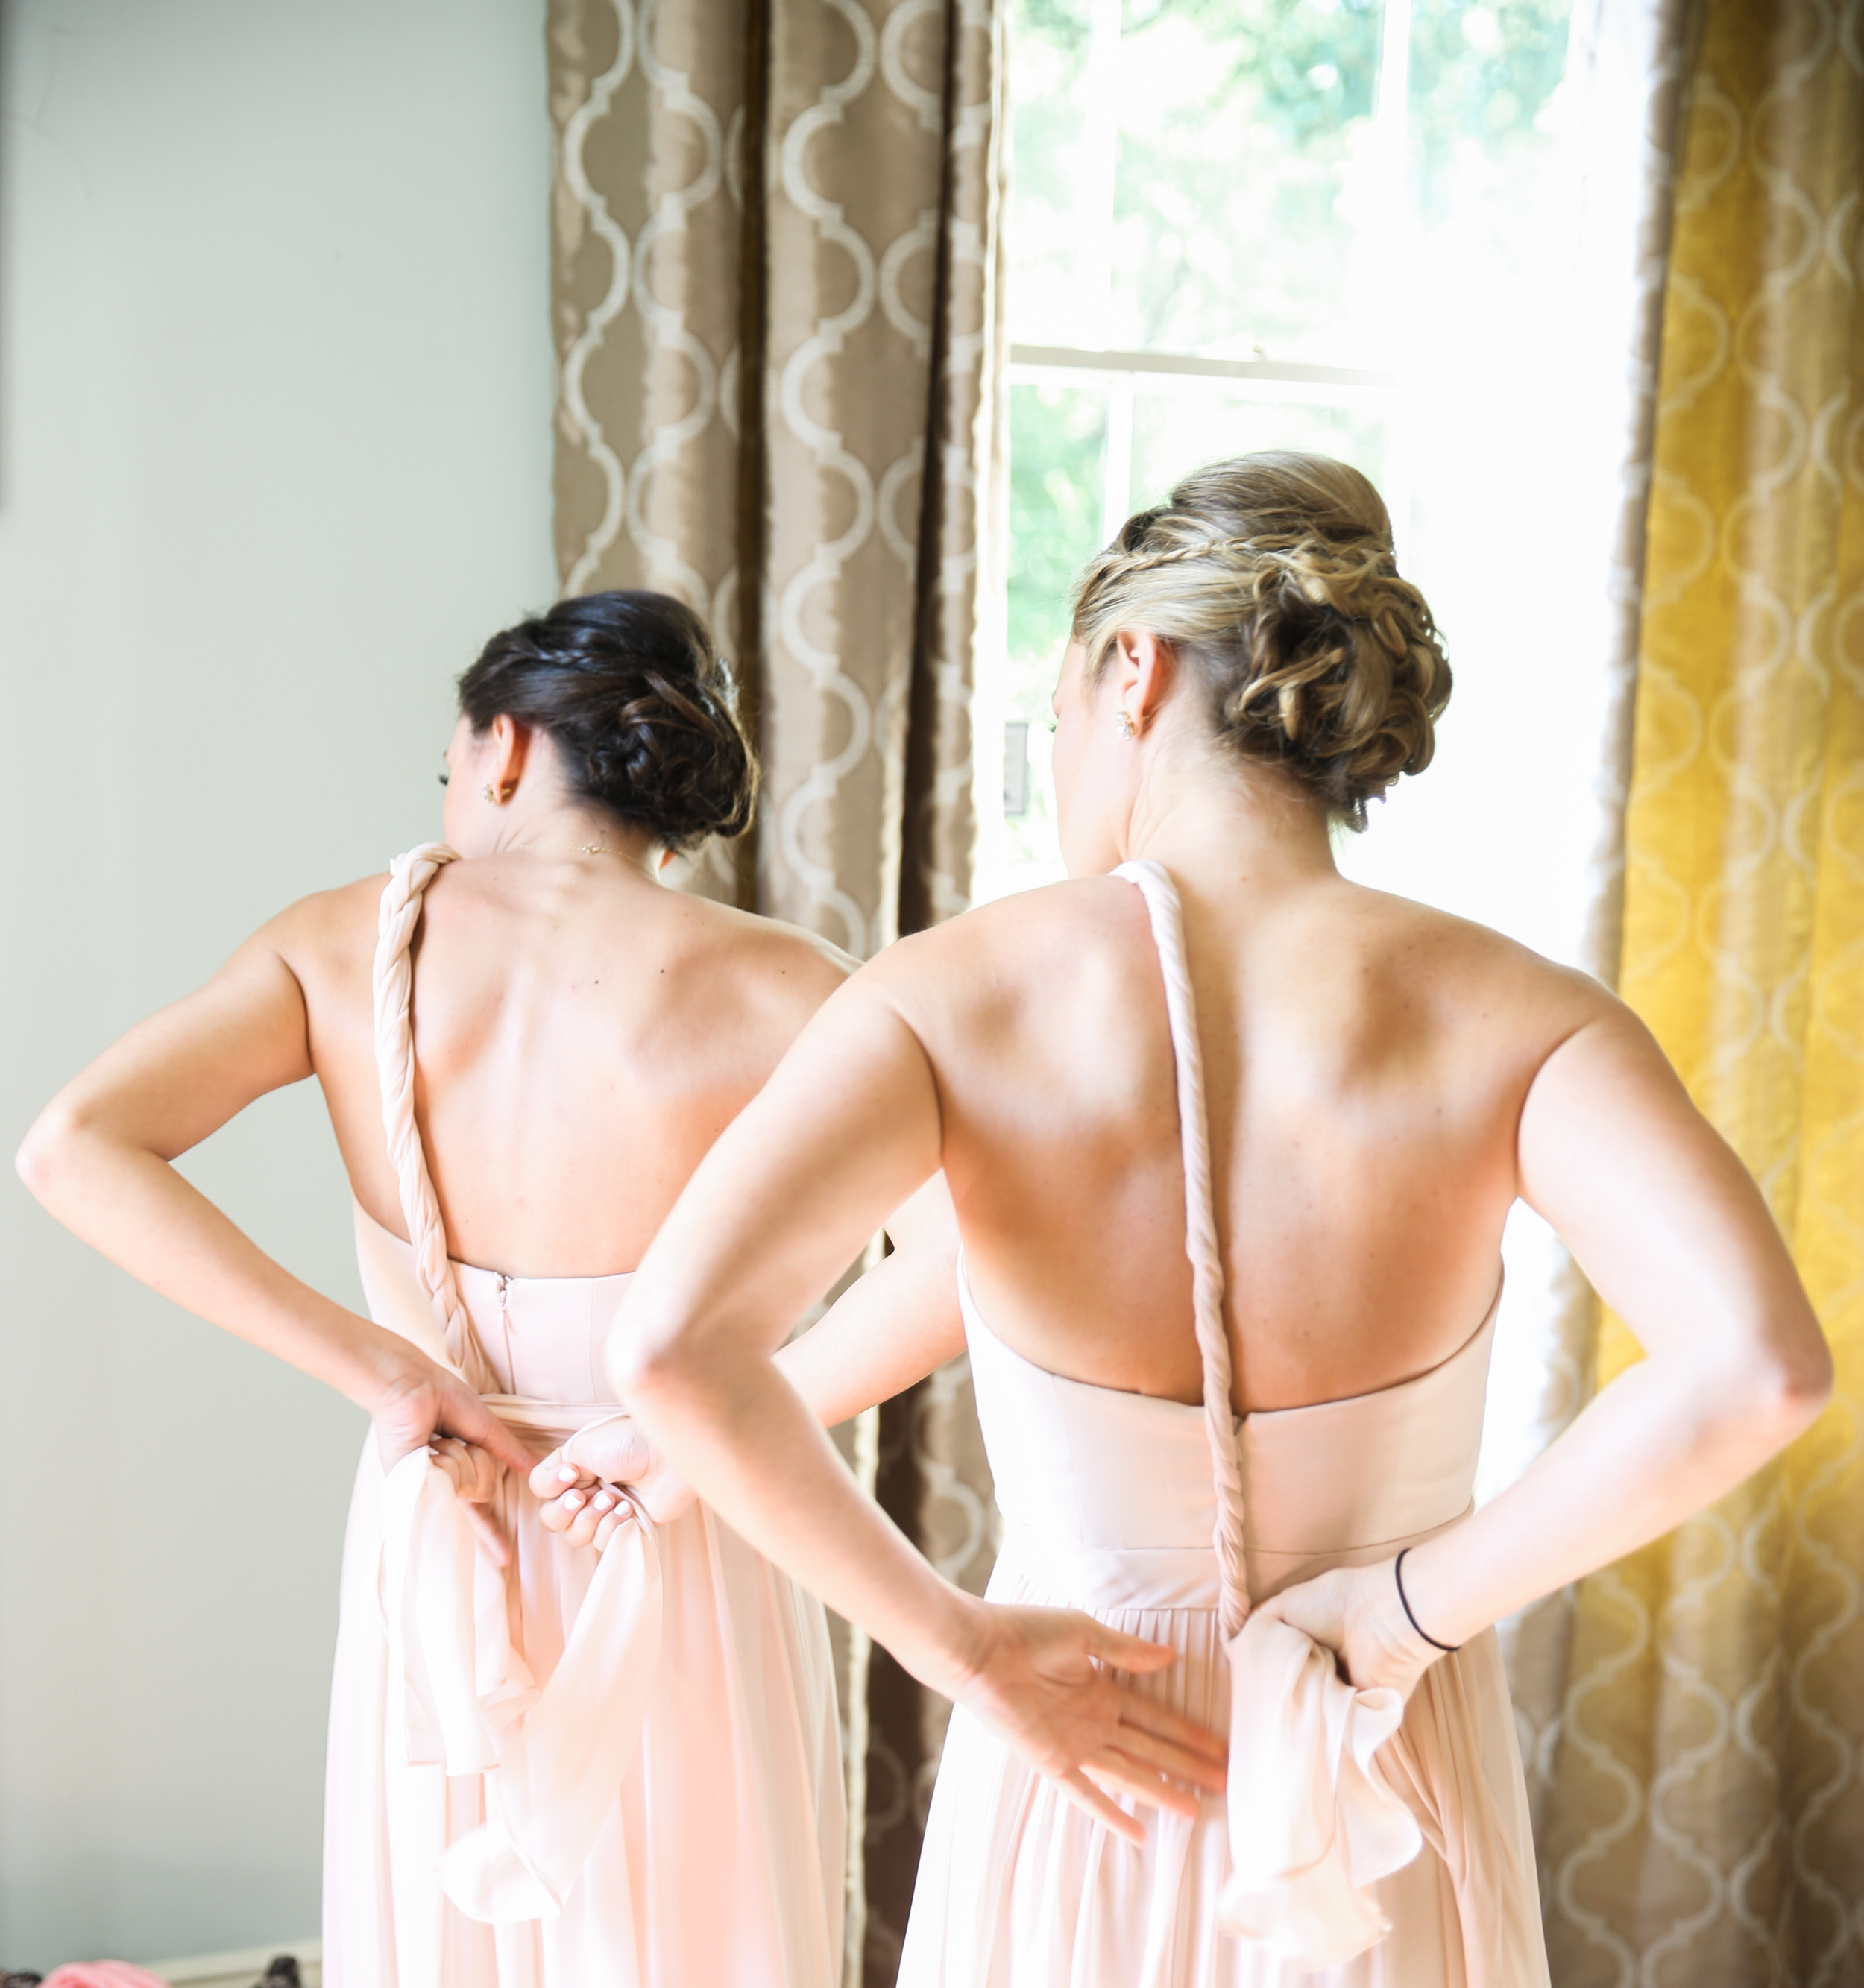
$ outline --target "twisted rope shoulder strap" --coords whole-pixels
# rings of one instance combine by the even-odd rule
[[[483,1394],[491,1378],[479,1371],[475,1338],[454,1277],[438,1200],[428,1171],[414,1111],[414,1061],[411,1011],[412,978],[409,949],[421,914],[425,890],[441,867],[457,858],[457,852],[441,842],[421,844],[394,860],[381,901],[372,980],[375,1047],[387,1146],[397,1175],[401,1205],[414,1255],[416,1270],[452,1364]]]
[[[1217,1496],[1214,1543],[1220,1567],[1220,1627],[1226,1639],[1238,1633],[1250,1614],[1243,1486],[1232,1408],[1233,1366],[1223,1314],[1224,1280],[1215,1222],[1202,1066],[1193,994],[1185,955],[1181,904],[1170,874],[1155,861],[1121,864],[1114,873],[1136,884],[1145,900],[1161,967],[1174,1056],[1184,1171],[1187,1224],[1186,1249],[1192,1270],[1194,1320],[1202,1366],[1203,1414]]]

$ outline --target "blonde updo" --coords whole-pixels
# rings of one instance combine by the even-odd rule
[[[1216,735],[1243,756],[1278,765],[1355,830],[1365,827],[1367,803],[1404,775],[1423,771],[1434,753],[1434,725],[1451,695],[1452,675],[1428,604],[1396,570],[1389,516],[1375,487],[1355,468],[1325,456],[1277,450],[1210,465],[1182,480],[1162,507],[1135,515],[1084,572],[1074,596],[1071,637],[1085,647],[1088,678],[1098,677],[1120,631],[1142,627],[1161,638],[1205,685]]]

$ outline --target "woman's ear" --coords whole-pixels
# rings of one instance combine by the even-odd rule
[[[508,801],[520,784],[526,766],[533,727],[502,712],[494,719],[490,732],[491,755],[489,783],[500,801]]]
[[[1111,669],[1117,705],[1131,724],[1135,735],[1142,735],[1158,715],[1175,678],[1175,665],[1169,648],[1150,630],[1142,627],[1121,631],[1116,637]]]

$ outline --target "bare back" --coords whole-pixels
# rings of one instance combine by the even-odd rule
[[[1177,871],[1205,1067],[1212,1159],[1239,1409],[1282,1408],[1372,1391],[1431,1368],[1468,1340],[1495,1298],[1503,1224],[1518,1189],[1516,1130],[1533,1079],[1558,1044],[1612,1003],[1602,989],[1482,928],[1331,875],[1257,902]],[[972,1288],[994,1329],[1038,1364],[1097,1384],[1195,1402],[1202,1393],[1184,1244],[1183,1176],[1163,989],[1143,901],[1131,883],[1108,877],[1074,881],[990,908],[905,947],[887,994],[927,1050],[939,1093],[946,1165],[965,1239]]]
[[[517,1276],[600,1276],[632,1270],[700,1158],[763,1083],[810,1015],[844,979],[851,962],[801,931],[663,888],[621,864],[526,850],[452,863],[429,885],[414,953],[416,1113],[454,1256]],[[376,877],[303,901],[266,933],[303,989],[310,1052],[358,1202],[385,1229],[404,1234],[394,1175],[384,1144],[369,979],[383,881]]]

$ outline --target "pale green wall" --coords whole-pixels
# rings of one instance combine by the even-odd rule
[[[310,889],[368,872],[438,827],[435,770],[450,722],[448,681],[494,626],[550,599],[547,134],[541,6],[516,0],[5,0],[0,254],[0,1142],[8,1153],[44,1097],[124,1026],[201,980],[269,912]],[[56,1230],[7,1172],[0,1180],[0,1966],[107,1954],[144,1959],[304,1935],[317,1927],[323,1734],[343,1510],[364,1419],[347,1404],[152,1297]],[[189,1171],[295,1270],[354,1303],[345,1185],[316,1096],[307,1088],[269,1100],[196,1155]]]

